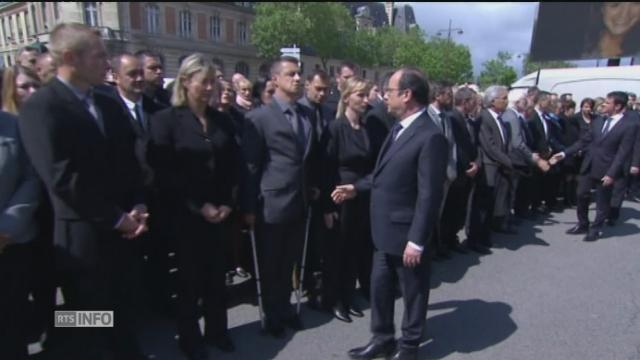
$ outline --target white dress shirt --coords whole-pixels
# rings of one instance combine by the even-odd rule
[[[134,119],[140,123],[144,130],[145,129],[146,129],[144,118],[142,119],[138,119],[137,116],[135,109],[136,105],[138,106],[140,112],[140,116],[144,117],[144,115],[142,109],[142,99],[136,102],[134,102],[121,95],[120,96],[122,100],[123,100],[133,119]]]
[[[489,112],[492,116],[499,129],[501,138],[504,145],[505,143],[506,145],[506,140],[504,132],[503,126],[498,119],[498,117],[499,115],[491,109],[488,109]]]
[[[541,122],[542,122],[545,135],[545,139],[548,139],[548,129],[547,124],[542,112],[536,106],[535,110],[537,113],[539,117]]]

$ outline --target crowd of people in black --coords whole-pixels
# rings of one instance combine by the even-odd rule
[[[623,200],[640,201],[640,118],[633,94],[615,90],[602,98],[582,99],[577,110],[570,94],[555,94],[533,88],[510,104],[507,86],[489,86],[482,94],[475,86],[428,82],[421,72],[406,67],[387,74],[377,83],[357,77],[357,65],[343,61],[333,79],[324,70],[313,70],[303,79],[297,59],[284,57],[273,62],[270,73],[253,83],[239,73],[229,80],[204,56],[196,53],[183,59],[174,82],[165,88],[162,55],[146,50],[109,56],[99,36],[83,25],[61,24],[52,31],[48,53],[23,49],[17,65],[3,69],[0,123],[0,279],[0,359],[27,359],[27,344],[46,334],[44,357],[52,359],[146,359],[137,340],[135,310],[143,300],[164,314],[173,308],[181,350],[190,359],[208,359],[207,345],[234,352],[227,324],[228,286],[240,277],[256,280],[258,270],[264,330],[274,337],[283,337],[286,328],[301,330],[305,326],[290,299],[292,289],[304,288],[308,306],[348,323],[365,315],[354,300],[358,292],[372,303],[374,342],[348,353],[354,359],[368,359],[396,348],[386,315],[389,273],[399,278],[404,295],[418,299],[403,322],[403,341],[394,359],[413,359],[427,311],[429,262],[447,260],[455,253],[491,254],[493,232],[516,235],[518,222],[577,207],[578,224],[567,233],[585,235],[584,241],[597,241],[606,225],[615,226]],[[52,324],[58,286],[64,298],[63,310],[114,310],[115,329],[57,328]],[[595,221],[588,220],[589,203],[595,198],[597,208]],[[397,269],[403,266],[420,270],[417,277]],[[412,150],[417,138],[431,145]],[[407,197],[416,202],[415,209],[405,207]],[[397,237],[405,236],[396,243],[379,240]],[[413,217],[427,216],[423,225]],[[204,316],[204,333],[197,322]],[[421,200],[432,207],[422,209]]]

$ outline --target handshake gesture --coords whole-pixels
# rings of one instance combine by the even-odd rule
[[[146,205],[140,204],[134,207],[131,212],[124,214],[121,220],[116,229],[121,233],[124,238],[129,239],[133,239],[148,231],[147,221],[149,214]]]
[[[562,152],[561,152],[553,155],[549,160],[549,164],[553,166],[565,158],[565,154]]]
[[[331,194],[332,199],[336,204],[340,204],[346,200],[353,199],[357,194],[354,184],[348,184],[346,185],[338,185],[335,189]]]

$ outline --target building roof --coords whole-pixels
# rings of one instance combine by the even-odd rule
[[[373,20],[373,27],[380,27],[388,25],[388,21],[385,9],[384,3],[380,2],[346,2],[342,4],[344,4],[350,11],[353,18],[358,14],[358,9],[362,7],[368,7],[370,16]]]

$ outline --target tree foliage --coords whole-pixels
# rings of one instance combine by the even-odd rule
[[[534,62],[530,60],[529,54],[526,54],[523,61],[523,69],[524,75],[532,73],[538,71],[538,69],[566,68],[573,68],[578,66],[573,63],[565,61],[552,61]]]
[[[436,38],[429,40],[417,26],[405,33],[393,27],[384,27],[375,29],[356,31],[354,22],[348,10],[343,4],[330,2],[288,3],[267,2],[256,5],[256,16],[251,33],[253,43],[257,48],[260,56],[266,58],[276,58],[280,54],[279,49],[294,44],[312,49],[320,58],[326,71],[326,61],[331,58],[347,58],[363,66],[415,66],[425,71],[430,79],[457,82],[472,81],[472,70],[471,57],[468,47]]]
[[[496,58],[487,61],[483,63],[483,69],[479,76],[478,83],[485,88],[491,85],[499,85],[510,86],[517,78],[517,74],[515,69],[506,63],[513,57],[510,53],[505,51],[499,51]]]

